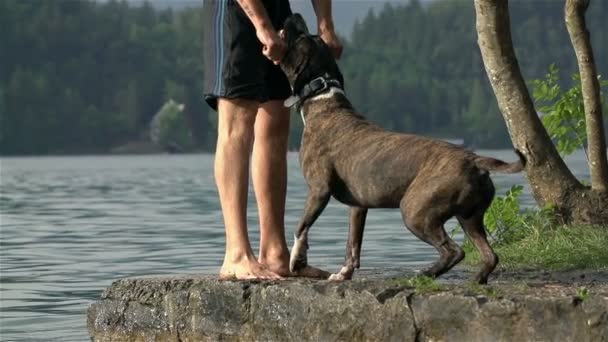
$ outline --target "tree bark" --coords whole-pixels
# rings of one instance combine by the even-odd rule
[[[513,47],[510,29],[510,22],[508,0],[475,0],[476,24],[479,45],[485,69],[497,99],[498,105],[505,121],[512,141],[516,149],[523,153],[527,161],[526,172],[534,196],[539,206],[553,205],[557,212],[562,217],[564,222],[585,223],[608,223],[608,197],[597,193],[590,193],[574,176],[559,155],[537,114],[521,73]]]
[[[523,153],[527,160],[526,172],[536,199],[540,205],[562,202],[568,190],[582,187],[562,160],[550,139],[537,114],[521,73],[513,47],[510,29],[510,21],[507,0],[475,0],[478,42],[487,74],[497,99],[499,108],[505,120],[512,141],[516,149]]]
[[[568,32],[577,57],[581,81],[585,112],[587,137],[588,141],[589,161],[592,189],[603,192],[608,191],[608,162],[606,152],[606,140],[603,123],[602,108],[600,97],[600,89],[593,52],[585,20],[585,13],[589,4],[590,0],[565,0],[565,20]]]

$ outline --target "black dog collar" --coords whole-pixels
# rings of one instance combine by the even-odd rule
[[[321,76],[314,79],[303,87],[299,94],[291,96],[284,101],[284,106],[288,108],[294,106],[298,106],[305,100],[316,95],[320,94],[324,92],[332,87],[336,87],[343,90],[341,83],[337,80],[333,78],[329,79],[324,76]]]

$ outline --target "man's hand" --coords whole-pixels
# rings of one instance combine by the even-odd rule
[[[286,51],[286,47],[285,42],[281,39],[276,31],[273,27],[266,11],[260,0],[238,0],[238,2],[256,29],[256,35],[263,47],[263,54],[275,64],[279,64]]]
[[[327,44],[333,55],[337,60],[341,57],[343,50],[343,46],[341,42],[333,29],[325,29],[319,28],[319,34],[320,38]]]
[[[263,54],[275,64],[279,64],[284,55],[286,51],[286,45],[283,40],[273,28],[263,28],[256,30],[256,34],[263,46]]]

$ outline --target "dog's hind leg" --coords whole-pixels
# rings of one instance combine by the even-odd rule
[[[350,209],[350,224],[348,240],[346,248],[345,263],[339,273],[333,274],[330,276],[329,280],[333,280],[337,281],[342,280],[347,280],[351,279],[355,268],[360,268],[360,255],[364,229],[368,208],[352,207]]]
[[[490,246],[488,242],[483,224],[483,212],[479,212],[468,218],[458,217],[457,218],[463,229],[466,234],[476,247],[479,250],[483,264],[479,273],[475,276],[475,280],[480,284],[486,284],[488,279],[489,274],[493,271],[498,263],[499,259]]]
[[[294,244],[290,256],[290,262],[289,267],[291,272],[297,271],[307,266],[308,233],[309,230],[326,206],[329,201],[330,197],[329,191],[318,191],[311,189],[308,193],[304,212],[295,234]]]
[[[444,229],[443,225],[448,216],[449,207],[436,204],[432,200],[423,202],[414,200],[408,205],[408,201],[404,199],[401,203],[401,211],[406,227],[416,236],[425,242],[433,246],[439,252],[440,256],[439,260],[426,269],[422,271],[424,275],[435,278],[447,272],[464,258],[465,253],[449,236]]]

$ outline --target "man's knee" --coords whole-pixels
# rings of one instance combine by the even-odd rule
[[[289,125],[282,123],[274,123],[265,125],[260,129],[256,126],[255,135],[256,140],[272,142],[282,142],[287,141],[289,133]]]
[[[220,99],[218,103],[218,139],[245,139],[249,140],[253,138],[254,127],[256,119],[256,114],[258,106],[258,103],[253,101],[237,99]]]
[[[289,115],[290,115],[289,111],[284,109],[282,106],[268,106],[266,105],[262,106],[258,112],[255,125],[255,135],[256,139],[278,141],[287,140],[289,133],[290,119]]]

